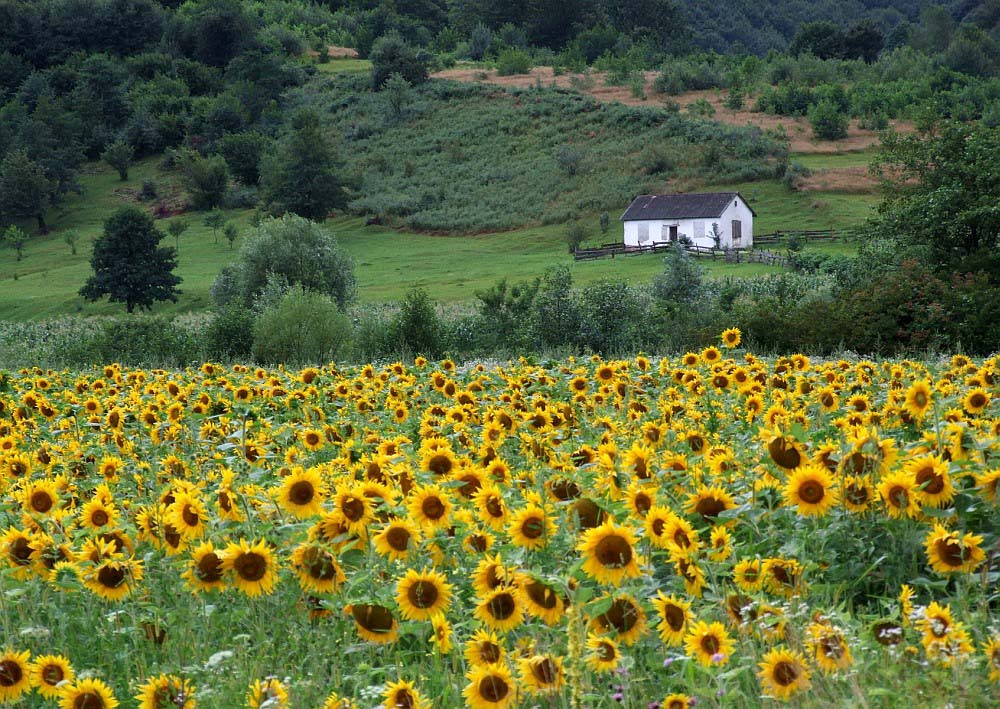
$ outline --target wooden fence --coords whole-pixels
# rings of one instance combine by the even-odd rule
[[[715,259],[724,258],[728,261],[739,263],[763,263],[773,265],[788,265],[788,258],[782,255],[757,249],[751,250],[726,250],[694,245],[689,245],[684,248],[690,255]],[[674,243],[662,243],[646,246],[627,246],[620,241],[589,248],[575,249],[574,260],[589,260],[603,258],[614,258],[620,256],[633,256],[667,251],[674,247]],[[840,230],[828,229],[826,230],[786,230],[753,236],[754,247],[761,245],[777,245],[794,236],[811,241],[834,241],[854,237],[854,232],[848,229]]]

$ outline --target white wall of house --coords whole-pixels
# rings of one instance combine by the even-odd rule
[[[714,247],[714,241],[711,235],[713,222],[718,224],[721,248],[752,248],[753,222],[753,215],[748,206],[740,199],[735,198],[719,218],[686,219],[674,220],[640,220],[624,222],[624,246],[646,246],[670,242],[671,227],[676,227],[678,237],[687,236],[696,245],[704,247]],[[741,238],[733,242],[734,221],[739,221]]]

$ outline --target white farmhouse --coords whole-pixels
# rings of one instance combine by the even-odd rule
[[[643,195],[636,197],[620,219],[624,222],[624,243],[626,247],[648,246],[688,239],[696,246],[729,249],[744,249],[752,247],[754,212],[738,192],[717,193],[657,195]],[[713,235],[713,227],[719,238],[717,245]]]

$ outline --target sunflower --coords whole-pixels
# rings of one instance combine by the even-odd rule
[[[996,468],[976,474],[976,487],[980,490],[983,497],[992,502],[996,502],[1000,497],[1000,468]]]
[[[854,513],[863,513],[869,508],[876,495],[868,476],[846,476],[843,482],[843,504],[848,511]]]
[[[795,559],[770,558],[763,561],[761,572],[768,590],[774,594],[789,597],[802,589],[802,567]]]
[[[292,569],[299,580],[301,586],[304,591],[314,593],[331,593],[336,591],[340,585],[346,581],[346,576],[332,553],[319,544],[307,542],[299,545],[294,551],[291,558]]]
[[[326,443],[326,438],[321,430],[314,428],[307,428],[298,432],[297,438],[308,451],[316,451],[322,448]]]
[[[116,507],[113,503],[106,503],[96,497],[86,503],[82,509],[79,516],[80,522],[83,527],[89,530],[95,531],[107,527],[113,527],[117,525],[119,513]]]
[[[467,706],[473,709],[505,709],[514,705],[517,698],[517,686],[509,670],[502,664],[472,666],[467,676],[470,682],[463,691]]]
[[[940,524],[936,524],[934,530],[928,534],[924,544],[929,563],[934,570],[940,573],[972,573],[985,559],[985,553],[981,546],[984,537],[967,533],[963,535],[956,531],[949,531]]]
[[[710,547],[712,550],[709,555],[710,560],[718,562],[725,561],[732,553],[732,537],[727,527],[723,525],[718,525],[713,527],[710,535]]]
[[[322,504],[325,498],[325,487],[321,476],[315,468],[306,469],[296,468],[284,478],[280,487],[277,491],[277,501],[281,508],[298,519],[305,519],[322,514]]]
[[[263,680],[257,679],[251,684],[246,695],[246,705],[251,709],[260,709],[264,707],[268,709],[288,709],[288,691],[284,683],[274,677],[268,677]]]
[[[618,643],[609,637],[588,633],[586,644],[587,653],[585,660],[587,666],[596,673],[601,674],[614,671],[618,666],[622,658]]]
[[[916,517],[920,511],[917,502],[918,489],[912,476],[904,469],[884,476],[878,487],[878,492],[884,503],[889,516],[893,518]]]
[[[816,663],[820,669],[827,673],[831,673],[849,668],[854,664],[850,649],[842,631],[826,623],[813,623],[807,628],[806,633],[809,646],[812,650]]]
[[[661,638],[666,645],[673,647],[680,646],[693,618],[690,609],[691,603],[673,595],[668,597],[663,595],[662,591],[657,591],[657,597],[652,600],[654,606],[660,618],[657,628]]]
[[[99,679],[88,678],[64,687],[59,693],[59,709],[115,709],[119,704],[110,687]]]
[[[419,542],[420,536],[418,528],[407,519],[394,519],[385,525],[373,538],[375,545],[376,552],[393,560],[405,560],[410,552]]]
[[[697,562],[689,558],[683,557],[675,558],[675,566],[677,574],[683,578],[685,586],[685,591],[689,596],[701,597],[705,586],[705,574]]]
[[[251,545],[244,538],[237,542],[230,543],[222,553],[223,567],[227,572],[231,572],[235,586],[247,596],[255,597],[272,592],[277,579],[277,564],[273,553],[267,542],[261,540]]]
[[[670,539],[667,533],[670,528],[671,524],[676,517],[672,510],[664,506],[654,505],[647,513],[644,520],[644,535],[654,546],[660,549],[667,549]]]
[[[429,620],[434,616],[446,611],[450,603],[452,586],[446,582],[444,575],[439,572],[425,569],[419,572],[410,568],[396,586],[396,600],[403,618],[409,620]]]
[[[710,667],[716,664],[726,664],[732,653],[734,645],[722,623],[716,622],[710,624],[700,621],[690,627],[685,638],[685,648],[689,657],[696,659],[699,663],[706,667]]]
[[[772,461],[782,470],[790,473],[808,460],[808,454],[805,446],[792,436],[783,434],[776,426],[773,431],[766,429],[761,430],[761,436],[765,442],[767,452]]]
[[[37,542],[33,533],[12,527],[0,536],[0,551],[6,558],[6,563],[15,569],[14,577],[22,580],[31,576],[31,569],[32,557],[37,551],[36,546]]]
[[[520,625],[523,620],[523,603],[520,599],[520,595],[515,588],[499,587],[484,597],[474,611],[474,616],[486,625],[490,629],[501,632],[506,632]]]
[[[904,402],[904,409],[915,421],[921,421],[931,407],[932,403],[932,394],[929,380],[924,379],[913,382],[906,391]]]
[[[634,645],[646,630],[646,614],[639,603],[629,595],[619,596],[605,596],[612,601],[605,611],[595,616],[592,620],[592,626],[602,633],[614,632],[618,640],[628,645]]]
[[[659,703],[660,709],[690,709],[693,699],[687,695],[674,693],[667,696]]]
[[[80,578],[84,586],[105,600],[114,601],[120,601],[130,594],[142,579],[143,575],[142,562],[134,559],[127,560],[107,560],[97,565],[79,571]]]
[[[735,502],[730,494],[720,487],[709,487],[702,485],[695,492],[689,495],[686,508],[687,513],[700,515],[704,521],[712,523],[718,515],[724,511],[736,507]]]
[[[530,504],[511,515],[508,525],[508,533],[511,541],[514,545],[530,549],[540,549],[546,545],[554,530],[550,517],[543,508],[535,504]]]
[[[411,494],[406,504],[411,517],[415,523],[430,530],[447,527],[453,506],[445,489],[436,485],[431,485],[416,489]]]
[[[833,476],[825,467],[815,464],[808,464],[797,468],[790,476],[783,491],[787,505],[797,507],[798,514],[804,516],[821,516],[825,514],[838,502],[839,494],[835,486]]]
[[[356,709],[356,706],[353,701],[347,698],[342,698],[335,692],[326,697],[323,704],[320,709]]]
[[[919,503],[938,508],[946,508],[953,498],[955,493],[955,489],[950,476],[947,463],[938,456],[933,454],[925,454],[912,459],[904,465],[904,471],[910,475],[917,486],[916,496]]]
[[[32,686],[37,687],[40,694],[47,699],[58,699],[64,685],[60,686],[61,682],[72,683],[75,678],[75,673],[68,659],[60,655],[47,655],[36,657],[30,666],[30,679]]]
[[[523,658],[518,661],[521,679],[528,692],[532,694],[554,694],[565,685],[565,673],[561,658],[550,654],[543,654]]]
[[[982,644],[982,649],[987,661],[987,665],[990,671],[989,676],[989,680],[993,682],[1000,682],[1000,637],[993,636],[986,642]]]
[[[416,689],[412,682],[401,679],[395,682],[387,683],[383,696],[385,709],[430,709],[431,702],[423,698]]]
[[[193,592],[217,590],[225,589],[224,567],[222,558],[210,541],[205,541],[192,552],[190,561],[187,569],[182,575],[186,580]]]
[[[741,331],[737,328],[730,328],[722,332],[721,339],[723,347],[730,349],[740,346],[741,341]]]
[[[58,488],[53,481],[46,479],[30,481],[26,485],[22,493],[22,506],[25,513],[47,517],[60,510]]]
[[[525,609],[529,614],[540,619],[548,625],[555,625],[562,618],[565,607],[565,602],[562,596],[549,585],[528,574],[521,573],[516,577],[516,584],[521,593],[521,599],[524,603]]]
[[[989,406],[991,399],[990,393],[985,389],[981,387],[975,387],[967,392],[962,401],[963,408],[969,415],[976,415],[980,414]]]
[[[0,654],[0,703],[12,703],[16,701],[30,689],[31,683],[31,675],[29,662],[30,656],[30,650],[18,653],[8,650]]]
[[[476,631],[466,643],[464,652],[466,660],[471,666],[494,665],[499,663],[504,659],[505,651],[502,642],[494,632],[481,629]]]
[[[140,693],[134,697],[140,701],[139,709],[194,709],[196,702],[194,696],[195,691],[193,686],[188,680],[172,675],[161,674],[157,677],[152,677],[140,686]]]
[[[514,581],[514,575],[504,564],[498,553],[492,557],[487,557],[480,560],[472,576],[472,586],[478,596],[484,597],[491,593],[499,587],[512,585]]]
[[[362,639],[379,644],[385,644],[395,642],[398,638],[398,623],[392,614],[390,609],[380,605],[372,604],[351,604],[344,607],[345,612],[351,616],[355,623],[356,630]]]
[[[811,673],[802,655],[783,646],[771,650],[764,655],[763,661],[759,663],[760,670],[758,674],[764,694],[784,701],[788,700],[796,693],[808,690],[811,685],[810,679]]]
[[[173,503],[168,506],[163,520],[169,523],[188,541],[199,538],[205,534],[205,522],[208,518],[207,510],[201,500],[197,496],[186,491],[175,493]]]
[[[610,521],[584,532],[576,548],[586,557],[582,569],[599,583],[618,586],[626,578],[640,577],[641,573],[638,565],[642,560],[635,550],[636,538],[630,529],[619,527]]]
[[[674,515],[668,523],[663,535],[666,541],[666,549],[671,552],[671,558],[690,557],[697,553],[701,545],[696,531],[688,521]]]

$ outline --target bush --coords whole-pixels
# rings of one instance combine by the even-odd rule
[[[236,263],[220,272],[211,290],[217,304],[225,305],[233,299],[248,308],[271,278],[283,279],[290,286],[298,286],[332,297],[342,308],[353,299],[356,289],[353,260],[340,248],[335,236],[323,227],[304,218],[293,215],[264,220],[243,242]]]
[[[280,363],[298,365],[309,363],[323,363],[332,361],[349,346],[351,337],[351,324],[340,311],[337,302],[328,296],[299,287],[290,289],[275,305],[266,309],[258,318],[253,328],[253,354],[257,362],[272,364]]]
[[[521,49],[512,47],[508,47],[501,51],[497,60],[497,71],[499,76],[508,76],[518,74],[526,74],[530,73],[533,63],[531,56],[525,51]]]
[[[426,82],[428,78],[429,56],[425,51],[414,48],[398,34],[393,32],[381,37],[373,44],[369,58],[372,64],[371,89],[379,91],[391,75],[398,73],[411,85],[417,85]]]
[[[437,357],[441,352],[442,325],[435,310],[433,302],[427,292],[420,288],[414,288],[407,293],[400,305],[400,310],[394,322],[394,329],[398,337],[399,342],[413,354],[422,354],[428,357]]]
[[[255,131],[227,134],[215,143],[216,149],[224,158],[233,176],[245,186],[256,186],[260,177],[259,167],[263,156],[271,144],[271,139]]]
[[[203,157],[196,154],[190,154],[184,159],[183,167],[185,188],[189,191],[191,199],[191,206],[196,210],[208,210],[219,206],[224,202],[229,182],[229,173],[227,164],[221,156]]]
[[[569,253],[574,253],[580,246],[587,237],[587,233],[585,228],[581,222],[571,222],[566,226],[565,237]]]
[[[704,270],[685,249],[678,245],[670,250],[669,255],[664,258],[664,272],[655,279],[653,285],[653,293],[655,297],[674,308],[699,301],[703,295]]]
[[[808,117],[814,133],[814,137],[820,140],[840,140],[847,137],[848,125],[848,116],[831,100],[824,100],[811,106],[808,110]]]
[[[650,309],[643,306],[644,296],[625,282],[604,280],[585,288],[580,296],[580,306],[582,315],[581,344],[601,354],[620,354],[636,351],[641,348],[640,343],[649,331],[648,324],[644,322],[644,313]]]
[[[235,304],[230,304],[217,312],[208,327],[205,335],[207,355],[210,359],[233,360],[249,358],[253,351],[255,316],[253,311]]]
[[[132,366],[184,367],[204,357],[199,340],[195,333],[180,327],[174,322],[158,316],[136,316],[111,320],[105,323],[96,334],[89,348],[95,363],[115,361]]]
[[[533,303],[531,325],[535,340],[544,347],[560,347],[574,344],[578,339],[581,322],[581,315],[579,305],[572,290],[572,275],[566,265],[557,265],[546,269]]]

